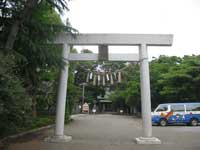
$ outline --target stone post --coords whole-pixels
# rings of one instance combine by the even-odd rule
[[[149,67],[148,57],[147,50],[147,45],[145,44],[141,44],[139,50],[140,68],[140,80],[141,94],[141,98],[142,116],[142,121],[143,133],[143,137],[136,138],[136,142],[139,144],[160,144],[161,142],[160,140],[154,137],[152,137],[152,131],[151,112],[151,99],[150,86]]]
[[[67,142],[73,139],[71,138],[73,137],[64,135],[64,129],[65,113],[66,99],[67,91],[68,73],[68,64],[69,66],[68,57],[70,49],[70,46],[66,44],[63,44],[63,48],[62,57],[65,63],[63,67],[64,68],[61,68],[59,84],[58,91],[57,101],[56,114],[56,121],[54,133],[54,136],[50,137],[47,138],[46,141],[51,142]]]

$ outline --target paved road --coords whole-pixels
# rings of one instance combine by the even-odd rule
[[[9,150],[173,150],[200,150],[200,127],[175,126],[165,127],[153,127],[153,134],[157,137],[162,140],[162,145],[136,145],[134,139],[137,137],[141,136],[142,132],[141,124],[141,120],[129,116],[105,115],[81,115],[74,117],[74,121],[65,127],[65,134],[73,136],[73,140],[68,143],[47,143],[43,141],[44,137],[54,134],[52,129],[34,135],[21,138],[17,140],[12,144],[10,145]]]

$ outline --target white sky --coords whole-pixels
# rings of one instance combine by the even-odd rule
[[[132,34],[136,33],[140,34],[174,34],[174,39],[172,47],[149,47],[149,59],[153,56],[157,57],[162,54],[168,55],[170,56],[174,55],[179,56],[196,54],[200,54],[200,0],[73,0],[69,2],[69,6],[70,10],[64,17],[69,19],[73,27],[79,30],[80,33],[127,33]],[[139,51],[134,47],[111,47],[109,52],[122,53],[133,53]],[[91,50],[97,51],[97,47],[89,47],[90,51]],[[77,49],[88,48],[85,46],[80,46],[82,47],[77,47]]]

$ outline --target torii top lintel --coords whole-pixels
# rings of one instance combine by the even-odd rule
[[[56,38],[54,42],[55,43],[59,44],[66,43],[70,45],[126,45],[126,46],[146,44],[148,46],[171,46],[173,41],[173,35],[171,34],[76,34],[72,36],[71,34],[65,33],[60,33]]]

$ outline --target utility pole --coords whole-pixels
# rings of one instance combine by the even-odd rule
[[[79,85],[82,85],[82,95],[81,108],[81,113],[83,109],[84,100],[85,90],[85,86],[88,84],[86,83],[83,83]]]

